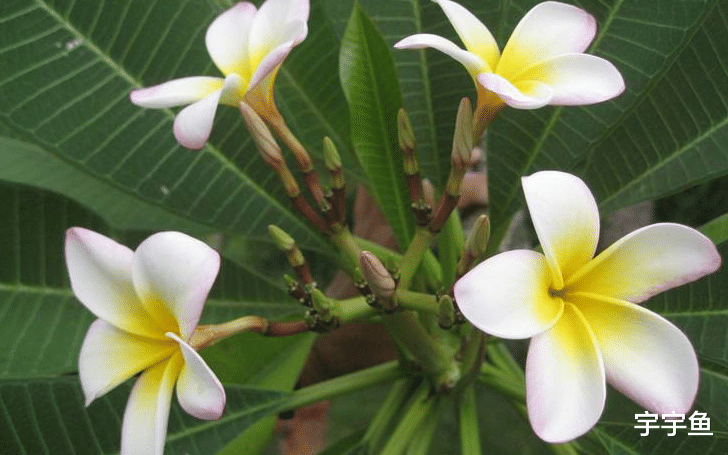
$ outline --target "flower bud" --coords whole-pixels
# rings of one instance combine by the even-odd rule
[[[268,230],[270,235],[276,243],[279,248],[286,254],[290,263],[294,268],[303,266],[306,262],[301,251],[296,245],[295,240],[283,230],[274,225],[269,225]]]
[[[377,297],[388,300],[392,298],[396,289],[396,283],[390,274],[378,258],[372,252],[364,251],[359,255],[359,260],[363,275],[368,283],[371,290]]]
[[[416,140],[408,115],[404,109],[400,109],[397,116],[399,146],[404,155],[403,164],[405,175],[413,175],[419,173],[419,163],[415,152],[416,148]]]
[[[240,101],[239,106],[240,111],[245,121],[247,127],[262,157],[268,165],[275,169],[279,169],[284,163],[280,147],[276,142],[265,123],[251,107],[243,101]]]
[[[335,145],[329,137],[324,137],[323,142],[323,147],[324,163],[331,176],[331,180],[330,184],[333,189],[339,189],[344,188],[345,184],[344,175],[342,169],[342,163],[341,158]]]
[[[482,214],[475,222],[467,238],[465,246],[466,254],[470,255],[472,258],[476,258],[485,252],[490,236],[490,223],[487,215]]]
[[[469,164],[474,145],[473,144],[473,113],[470,101],[466,96],[460,102],[457,116],[453,140],[453,147],[451,156],[451,160],[453,168],[459,170],[465,170]]]

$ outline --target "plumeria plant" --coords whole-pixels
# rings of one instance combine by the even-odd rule
[[[0,313],[5,326],[0,364],[0,453],[15,454],[442,454],[728,454],[728,277],[721,263],[728,249],[728,62],[725,50],[728,10],[721,1],[649,2],[638,0],[591,2],[452,0],[339,0],[43,2],[14,0],[0,7],[0,112],[0,189],[6,209],[0,233]]]

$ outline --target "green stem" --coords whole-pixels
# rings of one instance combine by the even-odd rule
[[[390,438],[380,453],[380,455],[401,455],[410,443],[422,424],[433,409],[435,402],[434,397],[429,397],[429,387],[426,383],[422,383],[412,398],[410,406],[403,416]]]
[[[439,312],[439,305],[436,296],[429,294],[415,292],[402,289],[398,289],[396,292],[396,297],[398,305],[404,308],[438,315]]]
[[[340,308],[341,324],[345,324],[357,320],[365,320],[377,315],[377,311],[367,303],[363,296],[356,297],[337,301],[337,304]]]
[[[354,237],[348,227],[344,227],[332,233],[330,237],[331,242],[335,245],[341,254],[343,261],[342,267],[349,277],[355,282],[364,280],[359,264],[359,260],[362,250],[356,242]]]
[[[398,284],[398,289],[408,289],[415,274],[423,258],[425,251],[429,251],[429,248],[434,238],[434,234],[424,227],[418,227],[416,231],[413,239],[399,264],[400,278]]]
[[[442,415],[441,409],[443,404],[443,400],[439,400],[436,404],[437,409],[427,415],[419,430],[407,448],[405,455],[428,455],[430,452],[430,447],[436,431],[439,420],[437,416]]]
[[[392,386],[389,392],[381,406],[373,418],[362,439],[362,443],[367,446],[367,453],[376,453],[380,446],[384,437],[390,429],[395,418],[411,394],[413,383],[413,379],[404,379],[395,382]]]
[[[460,369],[450,353],[432,338],[419,321],[414,313],[410,311],[404,311],[382,316],[382,321],[395,342],[414,358],[422,367],[427,376],[431,379],[436,389],[446,390],[454,387],[460,377]]]
[[[405,372],[400,367],[398,361],[392,361],[353,373],[339,377],[297,390],[291,396],[286,402],[281,405],[279,411],[295,409],[325,400],[335,396],[343,394],[360,389],[369,387],[405,376]]]
[[[464,455],[477,454],[481,454],[480,435],[478,420],[476,397],[474,384],[470,383],[461,390],[458,399],[458,414],[459,430],[461,445],[461,453]]]

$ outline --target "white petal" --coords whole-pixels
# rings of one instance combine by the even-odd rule
[[[173,130],[176,139],[182,146],[192,149],[201,149],[208,140],[212,130],[215,115],[218,104],[224,100],[226,104],[235,105],[240,99],[238,89],[242,82],[237,73],[233,73],[227,76],[221,89],[214,92],[203,99],[181,110],[175,118]]]
[[[168,337],[178,342],[184,358],[184,364],[178,378],[177,387],[177,397],[180,404],[187,413],[201,419],[208,420],[215,420],[220,418],[224,410],[226,398],[224,388],[214,373],[194,349],[181,339],[172,333],[167,333]]]
[[[499,58],[500,52],[497,44],[493,36],[484,24],[468,10],[459,4],[449,0],[432,0],[440,6],[453,26],[468,51],[476,55],[488,64],[489,69],[495,68]]]
[[[474,325],[484,332],[500,337],[514,339],[530,337],[551,327],[561,315],[564,302],[549,295],[550,277],[548,266],[543,255],[529,250],[515,250],[496,255],[479,264],[455,283],[454,293],[457,304],[464,316]]]
[[[168,332],[180,333],[183,339],[189,339],[197,324],[207,296],[219,270],[220,258],[217,252],[199,240],[178,232],[162,232],[151,236],[141,243],[134,254],[132,267],[134,285],[146,309],[161,326],[166,327]]]
[[[245,76],[250,74],[248,48],[250,31],[256,12],[256,7],[250,2],[239,2],[218,16],[208,28],[205,38],[207,49],[214,63],[220,70],[226,76],[234,72]]]
[[[551,102],[553,95],[553,90],[547,85],[537,81],[523,81],[516,85],[499,75],[492,73],[484,73],[477,76],[478,82],[484,87],[498,96],[503,102],[512,107],[519,109],[536,109],[545,106]]]
[[[98,318],[90,327],[83,342],[79,358],[79,376],[87,406],[96,398],[103,395],[142,370],[167,358],[178,349],[176,344],[166,340],[157,340],[130,334],[115,327]]]
[[[527,355],[526,371],[527,404],[529,419],[535,433],[542,439],[551,443],[559,443],[571,440],[585,433],[595,425],[602,413],[606,395],[605,374],[602,357],[597,346],[596,338],[582,315],[571,304],[566,303],[560,320],[549,330],[532,338]]]
[[[121,448],[120,455],[162,455],[166,438],[167,427],[173,387],[183,363],[182,354],[178,353],[171,358],[154,366],[147,370],[140,376],[132,389],[124,414],[121,435]]]
[[[567,286],[573,291],[581,291],[639,303],[660,292],[698,279],[717,270],[721,262],[720,256],[715,246],[707,237],[695,230],[683,225],[668,223],[652,225],[636,230],[616,242],[600,254],[570,278]]]
[[[204,98],[222,87],[224,82],[223,78],[199,76],[197,77],[189,77],[169,81],[165,83],[143,89],[135,90],[130,93],[130,99],[133,104],[144,107],[151,108],[163,108],[184,105],[195,102]]]
[[[282,63],[293,47],[293,41],[289,41],[271,50],[265,56],[255,68],[248,87],[248,92],[256,86],[271,73],[275,74]],[[272,79],[268,90],[273,90]]]
[[[460,48],[452,42],[440,36],[429,34],[417,34],[405,38],[401,40],[393,46],[397,49],[421,49],[427,47],[431,47],[440,51],[450,56],[462,64],[473,77],[482,72],[490,72],[490,68],[481,58],[474,54]]]
[[[264,55],[284,43],[291,41],[291,48],[303,41],[307,34],[307,24],[309,9],[309,2],[304,0],[267,0],[262,4],[255,17],[251,28],[249,48],[250,52],[250,60],[254,65],[262,60]]]
[[[117,327],[131,333],[149,337],[162,339],[164,332],[157,326],[146,312],[135,292],[132,282],[132,265],[133,252],[128,248],[101,234],[75,226],[66,231],[65,248],[65,256],[72,289],[77,298],[96,316]]]
[[[660,414],[673,412],[686,413],[692,406],[698,389],[699,371],[696,354],[689,340],[678,328],[662,317],[637,305],[621,301],[581,296],[573,298],[596,334],[604,359],[608,382],[643,408]]]
[[[529,11],[517,25],[503,51],[495,72],[512,81],[522,71],[539,62],[564,53],[582,53],[589,45],[596,34],[596,21],[592,16],[583,10],[574,6],[552,1],[547,1],[537,5]]]
[[[527,204],[536,232],[553,274],[555,290],[561,290],[565,279],[585,264],[593,257],[599,237],[599,217],[597,205],[590,191],[582,180],[571,174],[555,171],[542,171],[521,179]]]
[[[518,79],[536,80],[547,84],[553,91],[553,98],[549,104],[556,105],[586,105],[604,101],[615,97],[624,91],[625,83],[620,73],[613,64],[599,57],[583,54],[565,54],[544,61],[532,67],[520,75]]]

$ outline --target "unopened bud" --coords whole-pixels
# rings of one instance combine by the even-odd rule
[[[277,245],[287,256],[292,267],[299,267],[305,265],[305,259],[301,251],[296,245],[295,241],[291,236],[281,229],[274,225],[269,225],[268,228],[269,233]]]
[[[377,297],[384,299],[391,299],[395,292],[396,288],[396,283],[390,274],[378,258],[372,252],[364,251],[359,255],[359,260],[363,275],[368,283],[371,290]]]
[[[323,148],[324,162],[327,169],[331,175],[331,187],[335,189],[342,189],[345,185],[345,181],[342,169],[342,161],[334,142],[328,137],[324,137],[323,142]]]
[[[448,329],[452,327],[456,321],[454,305],[452,300],[448,295],[444,295],[439,298],[438,305],[438,325],[444,329]]]
[[[473,258],[476,258],[485,252],[490,236],[490,223],[487,215],[482,214],[475,222],[466,240],[465,249],[466,253]]]
[[[398,121],[398,136],[400,149],[407,153],[411,153],[416,148],[416,141],[409,117],[404,109],[400,108],[397,119]]]
[[[469,164],[474,145],[473,144],[473,113],[470,101],[466,96],[460,102],[458,111],[453,139],[453,146],[451,160],[453,168],[459,170],[465,170]]]
[[[276,142],[265,123],[251,107],[243,101],[240,101],[239,108],[248,129],[262,157],[268,165],[275,169],[279,169],[284,163],[280,147]]]

